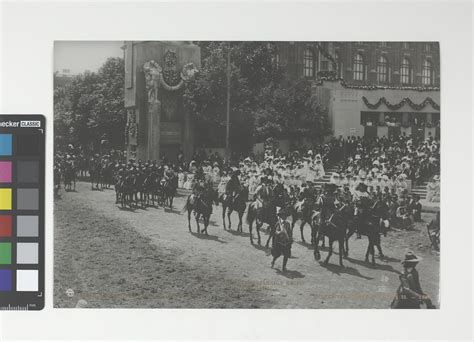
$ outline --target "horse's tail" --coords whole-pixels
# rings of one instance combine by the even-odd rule
[[[255,219],[255,211],[253,207],[252,206],[252,201],[248,206],[247,214],[246,219],[247,224],[250,225]]]

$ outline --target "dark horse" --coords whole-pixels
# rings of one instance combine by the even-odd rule
[[[65,167],[64,168],[64,185],[65,191],[75,191],[76,189],[76,170],[75,166],[71,163],[66,163]]]
[[[173,208],[173,204],[174,198],[176,195],[177,190],[178,186],[178,178],[177,176],[173,174],[173,175],[166,179],[162,179],[161,184],[162,197],[161,199],[164,207],[168,206],[171,210]]]
[[[222,217],[224,229],[226,229],[225,215],[227,210],[228,225],[231,230],[231,215],[233,211],[237,212],[239,218],[239,222],[237,228],[237,232],[242,232],[242,220],[246,207],[246,203],[248,199],[248,193],[249,195],[248,187],[240,186],[240,187],[234,196],[225,193],[220,196],[219,200],[222,204]]]
[[[207,235],[208,235],[207,228],[209,224],[209,220],[212,213],[213,205],[214,204],[218,205],[218,195],[217,190],[215,190],[208,186],[201,195],[192,194],[188,196],[186,203],[182,211],[183,212],[187,211],[188,215],[188,228],[190,232],[192,231],[190,221],[192,211],[194,214],[197,226],[197,232],[201,234],[199,223],[199,218],[202,217],[204,221],[204,229],[201,231]]]
[[[381,240],[380,235],[382,234],[386,236],[389,225],[387,218],[388,212],[388,208],[384,202],[380,200],[377,200],[372,207],[365,212],[363,210],[358,212],[354,220],[354,224],[350,225],[345,239],[346,243],[345,254],[347,257],[349,251],[348,242],[349,238],[357,231],[361,235],[367,236],[369,241],[365,259],[366,262],[369,262],[369,256],[371,256],[372,264],[375,265],[375,256],[374,245],[378,249],[380,257],[384,257],[381,246]]]
[[[135,191],[136,185],[136,175],[131,174],[121,178],[117,180],[116,189],[115,187],[116,192],[116,196],[117,202],[119,202],[122,208],[124,208],[128,205],[132,209],[134,205],[133,199]]]
[[[311,231],[311,244],[314,244],[315,240],[315,231],[313,225],[313,218],[315,206],[313,201],[305,199],[304,201],[295,203],[291,208],[291,213],[292,219],[291,228],[293,232],[293,230],[297,220],[300,220],[300,225],[301,239],[304,244],[306,242],[304,236],[303,232],[304,226],[308,223],[310,227]]]
[[[253,237],[252,233],[253,223],[255,220],[258,238],[258,244],[261,244],[260,230],[263,224],[267,223],[270,229],[270,233],[265,246],[268,249],[270,241],[274,235],[275,231],[275,227],[277,220],[277,206],[284,207],[289,203],[289,197],[285,189],[282,184],[277,184],[273,189],[272,194],[269,199],[262,202],[257,199],[249,204],[247,214],[247,222],[249,225],[250,240],[253,245]]]
[[[323,264],[328,264],[330,258],[333,252],[333,242],[337,240],[339,249],[339,263],[341,267],[343,267],[344,243],[346,235],[346,223],[342,213],[345,207],[343,205],[340,209],[335,211],[326,222],[322,222],[320,213],[313,215],[313,226],[316,232],[316,238],[314,246],[314,256],[316,260],[320,260],[319,243],[320,239],[324,238],[325,235],[329,240],[329,252]]]

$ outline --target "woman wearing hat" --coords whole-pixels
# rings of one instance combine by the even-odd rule
[[[416,266],[422,259],[418,257],[412,252],[408,252],[405,256],[404,260],[401,262],[404,269],[402,274],[399,276],[400,284],[395,297],[391,304],[391,308],[396,309],[419,309],[421,303],[426,303],[427,308],[435,308],[432,303],[429,297],[422,291],[419,279],[419,275],[416,269]]]

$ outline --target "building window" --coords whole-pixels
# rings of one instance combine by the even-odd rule
[[[380,56],[378,60],[377,67],[377,81],[381,83],[386,83],[388,79],[388,64],[387,60],[384,56]]]
[[[388,43],[386,42],[380,42],[380,46],[383,47],[388,47]]]
[[[365,80],[365,76],[364,63],[363,57],[361,54],[357,54],[354,59],[353,68],[353,79],[357,81],[361,81]]]
[[[307,77],[314,77],[314,70],[315,62],[314,53],[310,49],[306,49],[304,52],[303,59],[303,66],[304,76]]]
[[[423,63],[422,72],[422,84],[425,85],[431,85],[432,83],[432,75],[433,71],[432,69],[432,65],[431,61],[427,60],[426,59]]]
[[[409,49],[410,48],[410,44],[407,42],[403,42],[402,44],[402,48],[405,49]]]
[[[329,62],[327,61],[321,61],[321,70],[326,71],[328,70],[329,66]]]
[[[425,52],[430,52],[431,51],[431,47],[429,43],[427,43],[426,45],[425,43],[424,49],[425,47]]]
[[[403,58],[400,68],[400,80],[401,84],[410,84],[411,82],[410,78],[411,70],[410,62],[407,58]]]

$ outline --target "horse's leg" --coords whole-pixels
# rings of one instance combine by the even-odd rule
[[[208,235],[208,231],[207,231],[210,219],[210,214],[206,217],[204,217],[205,230],[205,234]]]
[[[316,236],[314,248],[314,256],[315,260],[320,260],[319,245],[319,241],[321,237],[321,233],[320,232],[316,232]]]
[[[354,234],[354,230],[351,228],[349,228],[345,238],[345,247],[344,256],[347,258],[349,254],[349,246],[348,242],[351,236]]]
[[[274,256],[272,260],[271,267],[272,269],[274,266],[275,262],[278,258],[280,256]]]
[[[344,237],[342,237],[338,239],[339,255],[339,263],[341,267],[344,267],[343,263],[344,247]]]
[[[245,212],[241,211],[239,213],[239,222],[237,230],[238,232],[242,232],[242,228],[243,222],[242,224],[243,213]]]
[[[303,243],[307,243],[306,242],[304,238],[303,230],[306,223],[305,219],[303,219],[301,220],[300,229],[301,235],[301,239]]]
[[[228,221],[229,229],[231,229],[231,220],[230,216],[231,218],[232,209],[230,206],[227,213]]]
[[[190,222],[191,214],[191,210],[192,209],[188,208],[188,228],[189,232],[192,232]]]
[[[367,262],[368,264],[369,260],[369,256],[371,248],[371,246],[372,242],[370,238],[369,239],[369,243],[367,249],[365,258],[365,262]]]
[[[379,256],[381,259],[385,258],[384,254],[383,254],[380,242],[376,244],[377,250],[378,248]]]
[[[222,214],[222,218],[224,229],[226,229],[225,215],[226,211],[226,207],[224,203],[223,202]]]
[[[376,243],[372,242],[371,247],[371,252],[370,250],[372,259],[372,265],[375,266],[375,250],[374,246],[375,244]]]
[[[260,230],[261,226],[262,228],[263,222],[259,223],[261,222],[256,222],[256,227],[258,238],[258,245],[261,245],[261,241]]]
[[[311,245],[315,246],[316,240],[317,231],[314,221],[311,225]]]
[[[296,215],[292,214],[292,218],[291,229],[293,235],[293,233],[294,227],[296,223],[297,219]]]
[[[329,240],[329,249],[328,254],[324,262],[324,264],[328,264],[330,258],[333,252],[333,243],[334,241],[332,237],[330,237]]]
[[[274,226],[269,225],[270,231],[267,241],[265,245],[266,248],[269,248],[269,243],[272,238],[273,238],[274,234],[274,228],[275,230]]]
[[[200,230],[199,222],[199,218],[200,214],[195,213],[195,218],[197,226],[197,230],[199,234],[201,233]]]
[[[249,223],[249,229],[250,241],[253,246],[253,236],[252,232],[253,220]]]
[[[288,258],[285,254],[283,260],[283,262],[282,271],[285,272],[287,271],[286,267],[288,259]]]

